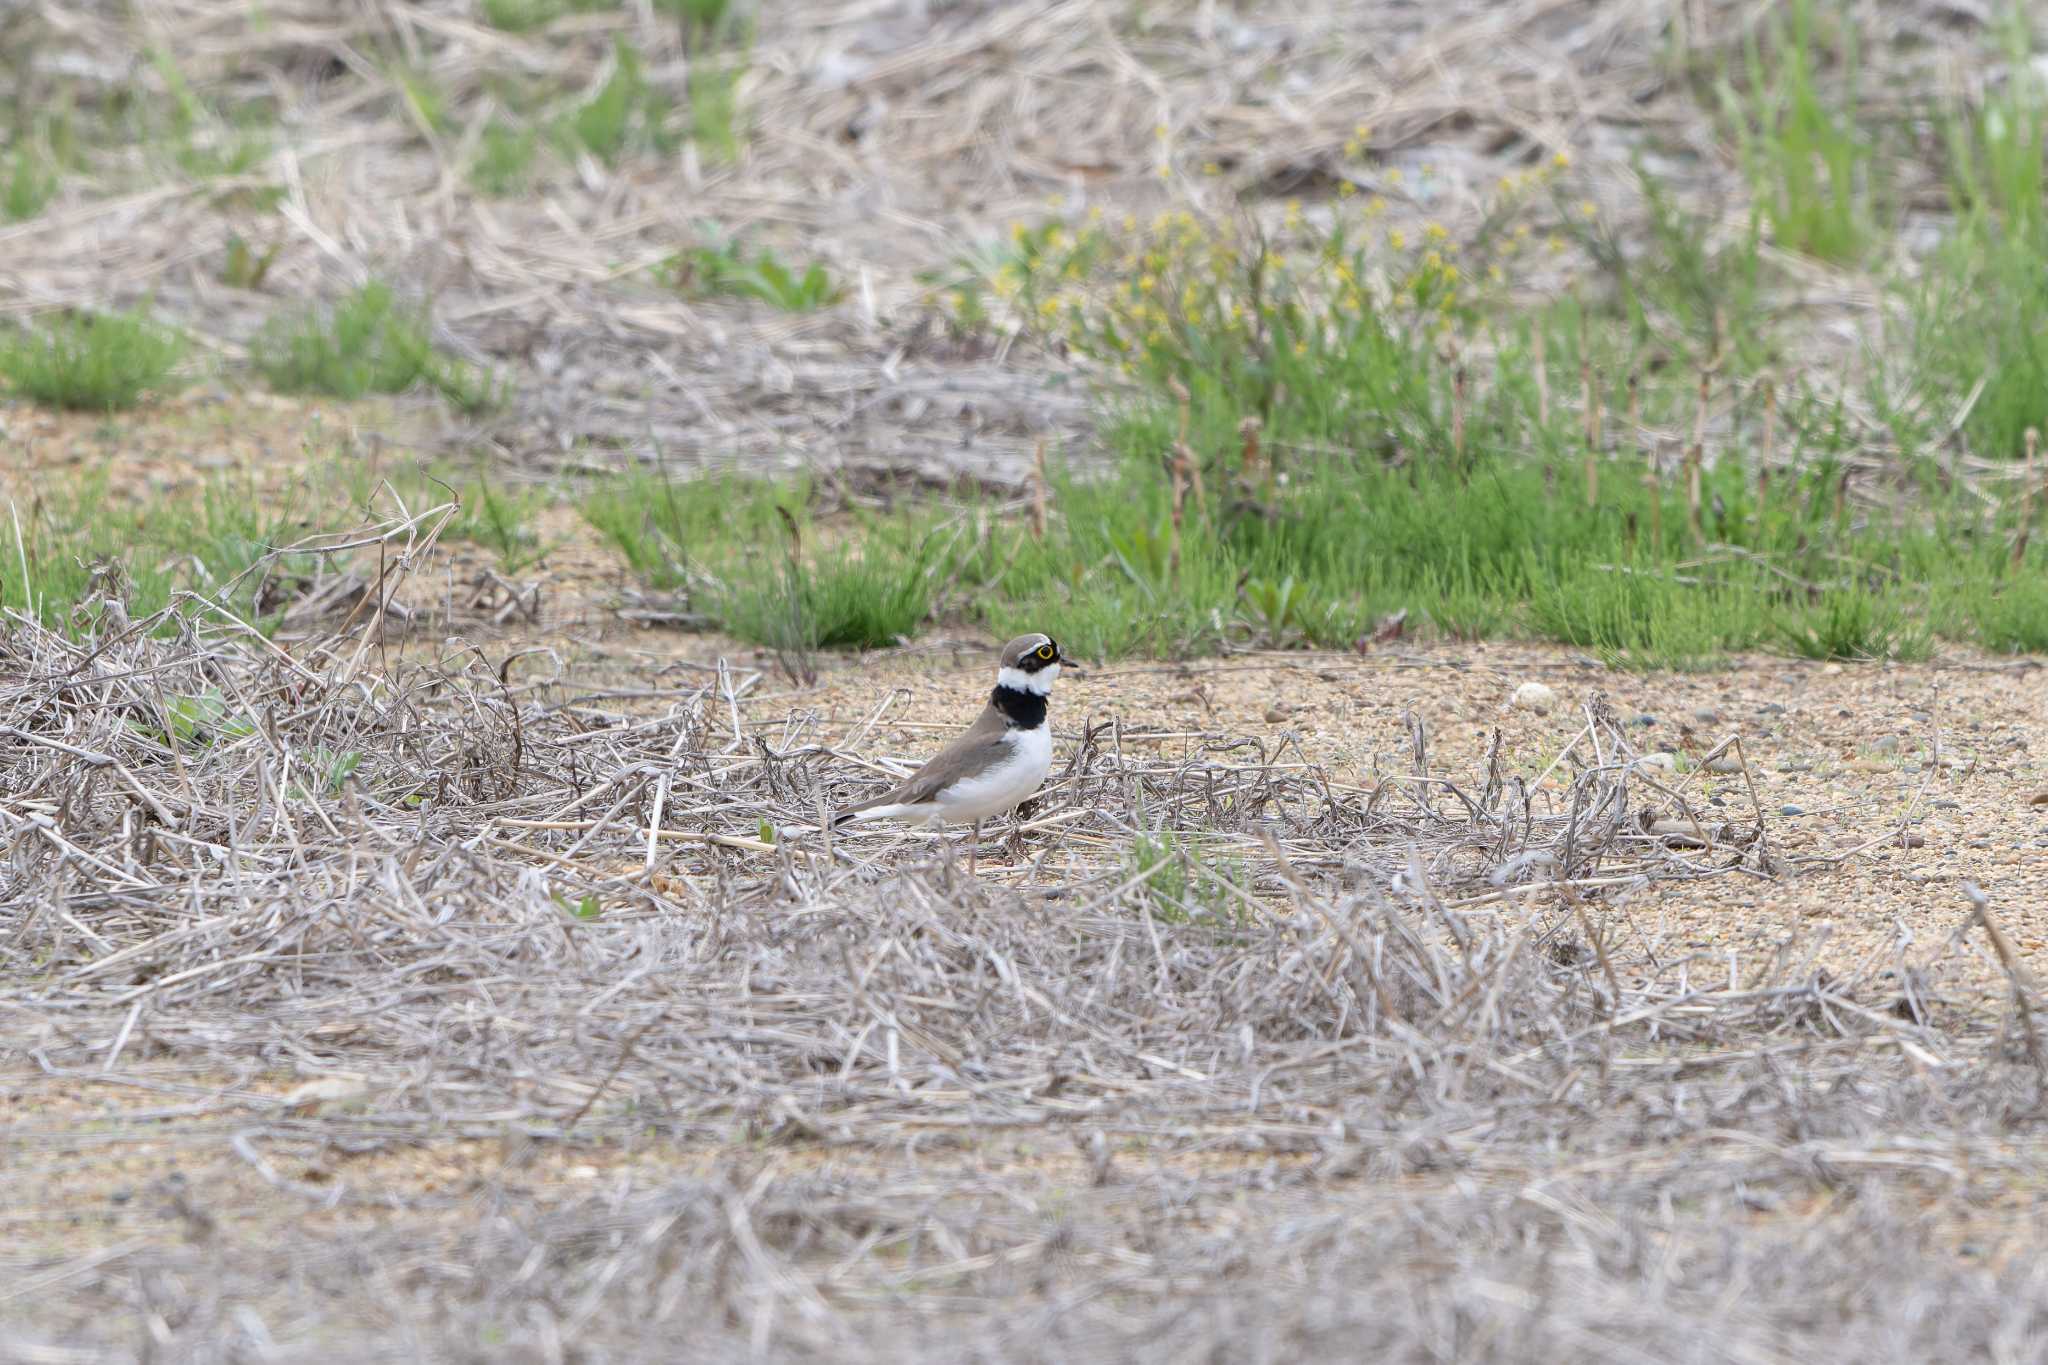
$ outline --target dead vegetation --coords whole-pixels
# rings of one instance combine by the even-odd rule
[[[1877,1359],[1994,1349],[2040,1331],[2037,1260],[1992,1211],[2032,1197],[2044,1084],[2028,1005],[1984,997],[1961,935],[1823,968],[1817,939],[1754,957],[1686,950],[1629,911],[1629,890],[1660,879],[1784,874],[1759,807],[1732,820],[1637,753],[1600,703],[1554,760],[1566,783],[1439,771],[1417,722],[1407,770],[1344,789],[1300,752],[1247,739],[1168,762],[1114,727],[1091,729],[1029,819],[1030,865],[974,883],[936,848],[901,853],[803,832],[821,804],[890,770],[865,737],[746,719],[757,677],[719,665],[654,688],[582,694],[544,658],[386,658],[361,627],[281,643],[196,616],[173,629],[64,637],[15,618],[0,641],[0,785],[7,843],[0,1027],[33,1095],[170,1090],[182,1104],[69,1120],[33,1109],[7,1133],[10,1209],[33,1210],[32,1182],[134,1145],[221,1154],[214,1180],[153,1180],[110,1240],[83,1242],[22,1211],[5,1257],[16,1358],[502,1357],[1021,1358],[1356,1357],[1755,1359],[1793,1354],[1821,1334]],[[534,1152],[652,1164],[599,1188],[525,1182]],[[376,1174],[380,1157],[456,1147],[457,1192]],[[1169,853],[1134,867],[1128,850],[1147,829],[1175,833]],[[1147,886],[1177,869],[1181,900]]]

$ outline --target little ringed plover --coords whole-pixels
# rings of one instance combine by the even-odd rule
[[[972,822],[971,873],[978,850],[982,820],[1008,812],[1038,789],[1051,767],[1052,750],[1046,699],[1065,659],[1055,641],[1046,634],[1029,634],[1011,640],[1002,651],[997,681],[979,718],[959,737],[893,790],[835,813],[831,824],[878,819],[899,819],[928,825],[945,821]]]

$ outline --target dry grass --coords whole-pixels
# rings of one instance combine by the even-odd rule
[[[1602,702],[1533,783],[1503,754],[1473,772],[1443,772],[1414,718],[1405,770],[1347,787],[1298,750],[1251,738],[1166,751],[1114,726],[1090,727],[1028,821],[1031,864],[971,882],[947,855],[802,834],[820,807],[892,770],[868,721],[831,735],[798,717],[749,721],[764,676],[720,665],[592,694],[544,659],[386,656],[370,629],[396,580],[378,580],[346,628],[268,642],[230,621],[71,640],[15,619],[0,640],[0,788],[9,849],[0,1019],[24,1110],[7,1132],[11,1346],[17,1358],[418,1357],[1024,1358],[1353,1357],[1773,1359],[1822,1334],[1878,1359],[1984,1349],[2037,1332],[2039,1273],[2024,1232],[1977,1210],[2034,1196],[2044,1079],[2025,1011],[1989,996],[1961,935],[1820,966],[1817,940],[1750,956],[1677,950],[1618,907],[1646,884],[1795,872],[1759,805],[1708,807],[1690,779],[1646,765]],[[1126,855],[1132,830],[1166,825],[1201,850],[1190,883],[1237,859],[1227,913],[1180,918],[1147,893]],[[376,530],[405,564],[431,545],[434,513]],[[94,1108],[89,1095],[155,1092],[166,1104]]]

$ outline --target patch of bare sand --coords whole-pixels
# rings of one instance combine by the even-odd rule
[[[1686,767],[1731,735],[1740,736],[1772,842],[1792,866],[1780,879],[1741,874],[1646,887],[1618,905],[1628,931],[1682,950],[1774,950],[1790,933],[1838,965],[1891,949],[1901,934],[1926,947],[1966,927],[1965,881],[1982,886],[2031,966],[2048,971],[2048,766],[2048,675],[2037,663],[1962,656],[1930,664],[1839,665],[1754,655],[1707,673],[1615,672],[1569,649],[1518,644],[1441,645],[1355,655],[1266,653],[1173,665],[1116,663],[1063,676],[1053,699],[1057,774],[1086,725],[1115,721],[1126,747],[1148,746],[1171,758],[1205,743],[1254,736],[1271,746],[1290,735],[1308,760],[1325,765],[1337,787],[1363,794],[1383,775],[1408,771],[1407,712],[1424,721],[1435,770],[1460,779],[1482,775],[1495,726],[1514,770],[1533,782],[1585,722],[1580,707],[1603,694],[1645,752],[1669,751]],[[893,695],[864,747],[914,765],[972,719],[992,678],[989,649],[980,643],[828,663],[816,689],[758,688],[741,708],[751,725],[814,714],[829,736],[850,733]],[[1701,775],[1705,802],[1738,821],[1753,811],[1744,773]],[[1512,706],[1514,688],[1533,679],[1550,685],[1558,700],[1547,715]],[[1561,766],[1545,785],[1562,793],[1570,774]],[[751,652],[733,656],[763,670],[772,664]]]

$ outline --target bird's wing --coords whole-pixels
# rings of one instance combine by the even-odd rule
[[[955,783],[979,775],[1002,760],[1011,749],[1006,740],[1008,725],[1002,713],[990,704],[971,727],[898,786],[881,795],[839,811],[834,822],[866,810],[888,805],[929,803],[943,789]]]

